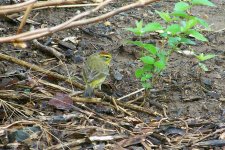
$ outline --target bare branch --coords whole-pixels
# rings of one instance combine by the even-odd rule
[[[62,0],[47,1],[35,2],[38,0],[30,0],[22,3],[11,5],[4,6],[0,6],[0,15],[6,15],[14,13],[19,12],[26,10],[26,7],[32,3],[36,2],[33,7],[34,8],[40,8],[45,7],[45,8],[49,6],[67,5],[76,4],[82,4],[82,1],[84,0],[66,0],[68,1]]]
[[[21,8],[21,7],[25,7],[25,8],[23,9],[25,10],[28,5],[32,4],[38,0],[30,0],[25,2],[12,5],[0,6],[0,14],[7,14],[7,10],[12,9]]]
[[[96,17],[75,21],[94,12],[98,10],[106,5],[111,1],[109,0],[108,0],[104,2],[99,4],[97,7],[92,10],[87,11],[77,15],[78,16],[75,16],[71,19],[65,22],[54,27],[39,29],[37,29],[33,31],[31,31],[16,35],[13,36],[0,38],[0,43],[6,42],[21,41],[26,41],[41,37],[66,29],[68,29],[72,27],[75,27],[88,24],[94,23],[108,18],[120,13],[134,8],[141,7],[143,6],[159,0],[151,0],[139,1],[135,3],[130,4],[126,6],[121,7],[105,14]]]

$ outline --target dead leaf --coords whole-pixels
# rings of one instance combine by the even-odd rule
[[[74,107],[73,105],[73,101],[69,95],[61,93],[56,93],[56,94],[53,98],[49,100],[48,104],[57,108],[58,109],[65,110],[69,110],[73,108]]]
[[[28,20],[27,18],[26,23],[36,25],[40,25],[40,23],[29,19]],[[18,20],[20,23],[22,21],[23,17],[24,16],[21,16],[15,19]]]
[[[225,140],[225,132],[224,132],[220,135],[219,139]]]
[[[107,21],[103,23],[105,24],[103,25],[107,26],[111,26],[111,22]]]
[[[0,80],[0,90],[3,90],[15,88],[15,86],[19,81],[20,80],[16,77],[14,78],[4,78]]]
[[[143,141],[145,140],[146,136],[147,135],[138,135],[131,137],[127,139],[125,139],[119,142],[118,144],[122,147],[127,147],[133,145],[139,144]]]
[[[13,42],[14,47],[21,48],[27,48],[27,44],[24,42],[20,41],[17,41]]]

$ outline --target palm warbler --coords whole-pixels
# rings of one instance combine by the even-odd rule
[[[101,91],[101,85],[109,74],[109,65],[112,58],[111,54],[110,54],[106,52],[102,51],[103,52],[95,53],[89,56],[84,64],[83,71],[82,70],[83,79],[86,85],[85,87],[84,96],[87,97],[92,97],[94,92],[94,89],[98,87]]]

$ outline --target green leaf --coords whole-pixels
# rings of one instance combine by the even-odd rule
[[[216,57],[216,55],[214,54],[208,54],[204,56],[204,60],[202,61],[206,60]]]
[[[136,28],[126,28],[126,30],[130,31],[135,34],[139,36],[143,35],[142,34],[141,31]]]
[[[161,30],[163,29],[160,23],[154,22],[153,23],[149,23],[143,27],[143,33],[150,32],[154,31]]]
[[[166,30],[168,32],[172,34],[173,35],[177,34],[177,33],[181,32],[181,26],[177,24],[173,24],[169,26],[168,26]]]
[[[157,53],[157,49],[154,45],[150,44],[143,44],[143,48],[144,48],[150,52],[151,54],[155,55]]]
[[[195,45],[197,44],[193,41],[187,38],[181,38],[180,42],[186,44],[191,45]]]
[[[215,6],[215,4],[214,4],[208,0],[193,0],[190,2],[194,5],[202,5],[211,6]]]
[[[161,60],[156,62],[155,61],[154,66],[160,69],[161,70],[163,70],[166,66],[166,65],[164,61]]]
[[[147,50],[154,55],[157,53],[157,47],[153,46],[155,45],[149,44],[144,44],[143,42],[139,41],[131,41],[129,40],[125,42],[128,44],[133,44],[142,48],[146,49]]]
[[[182,29],[182,33],[183,31],[183,27],[185,27],[187,23],[185,20],[181,20],[180,22]]]
[[[196,57],[199,61],[203,61],[204,57],[204,54],[202,53],[198,55],[196,55]]]
[[[208,23],[204,20],[200,18],[196,17],[197,21],[198,19],[199,24],[200,24],[205,28],[209,30],[210,29]]]
[[[147,74],[145,75],[141,78],[142,83],[144,81],[150,80],[148,79],[152,78],[152,74]]]
[[[190,30],[188,30],[187,33],[188,34],[193,37],[201,41],[209,41],[203,36],[205,35],[203,35],[197,31],[192,29]]]
[[[171,47],[176,47],[180,42],[181,38],[179,37],[169,37],[168,41],[168,45]]]
[[[160,33],[160,36],[164,38],[168,38],[166,37],[171,36],[166,32],[162,33]]]
[[[143,25],[143,20],[139,21],[140,22],[136,21],[136,29],[137,27],[140,31],[141,30]]]
[[[167,53],[164,51],[159,51],[161,52],[157,53],[157,57],[159,57],[161,61],[167,62],[166,61],[167,57]]]
[[[139,70],[138,68],[135,72],[135,74],[136,78],[140,78],[144,73],[143,69],[141,67]]]
[[[164,20],[167,22],[171,22],[172,20],[169,13],[167,12],[160,12],[156,10],[155,12]]]
[[[143,88],[148,89],[152,87],[150,83],[148,82],[142,82],[142,84]]]
[[[185,11],[191,7],[188,3],[184,2],[179,2],[175,4],[174,11]]]
[[[130,31],[135,34],[139,36],[143,35],[142,27],[143,25],[143,21],[141,20],[140,22],[136,21],[136,28],[126,28],[126,30]]]
[[[125,42],[128,44],[133,44],[140,47],[143,47],[144,43],[140,41],[131,41],[129,40]]]
[[[172,15],[178,17],[188,18],[189,16],[186,12],[182,11],[176,11],[172,12]]]
[[[208,72],[208,69],[205,64],[201,63],[198,63],[198,64],[202,70],[206,72],[207,70]]]
[[[197,23],[198,25],[198,20],[195,18],[193,18],[189,20],[186,22],[186,25],[184,31],[186,31],[190,29],[196,25]]]
[[[204,61],[215,57],[217,55],[211,54],[204,55],[202,52],[201,54],[197,55],[196,54],[196,58],[200,61]]]
[[[145,78],[145,77],[141,77],[141,82],[148,80]]]
[[[154,64],[155,61],[154,58],[153,58],[149,56],[143,56],[145,57],[141,57],[140,59],[143,63],[148,64]]]
[[[144,72],[152,71],[154,67],[153,64],[144,64],[143,69]]]

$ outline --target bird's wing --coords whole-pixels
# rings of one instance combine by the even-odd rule
[[[102,72],[96,71],[92,69],[86,67],[83,71],[83,76],[87,78],[85,79],[84,80],[88,83],[90,83],[94,80],[99,79],[108,75],[110,73],[106,72]]]

